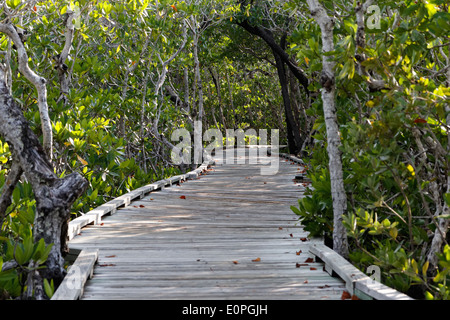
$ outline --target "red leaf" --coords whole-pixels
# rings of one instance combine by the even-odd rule
[[[427,120],[420,118],[416,118],[418,119],[414,120],[414,123],[417,123],[415,124],[420,123],[427,123]]]
[[[300,250],[296,252],[296,255],[300,255],[302,252],[302,250]]]
[[[233,264],[238,264],[238,261],[233,261],[232,260]]]
[[[140,208],[144,208],[146,206],[142,205],[139,205]]]
[[[356,295],[352,295],[351,300],[360,300]]]
[[[98,266],[102,267],[115,266],[115,264],[98,264]]]
[[[261,258],[257,257],[259,258],[257,258],[251,261],[254,262],[260,262],[261,260]]]
[[[106,258],[113,258],[117,256],[115,255],[109,255],[111,256],[106,256]]]
[[[317,270],[317,268],[311,267],[310,266],[310,270]]]
[[[175,5],[170,5],[175,12],[177,12],[178,11]]]
[[[290,237],[293,237],[293,234],[291,232]]]
[[[350,293],[346,291],[343,291],[341,298],[341,300],[343,300],[350,299],[351,297]]]
[[[304,237],[300,238],[301,241],[304,242],[308,240],[306,237]]]
[[[180,196],[180,199],[185,199],[187,198],[183,195],[184,196]]]
[[[305,262],[306,263],[313,263],[314,261],[314,259],[312,258],[307,258]]]

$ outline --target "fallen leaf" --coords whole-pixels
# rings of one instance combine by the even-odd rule
[[[308,280],[305,280],[303,283],[307,284],[308,282]]]
[[[291,232],[290,237],[293,237],[293,234]]]
[[[346,291],[343,291],[341,298],[341,300],[343,300],[350,299],[351,297],[350,293]]]
[[[187,198],[183,195],[184,196],[180,196],[180,199],[185,199]]]
[[[304,242],[308,240],[307,238],[303,237],[299,239],[303,242]]]
[[[232,260],[233,264],[238,264],[238,261],[233,261]]]
[[[313,263],[314,261],[314,259],[312,258],[307,258],[305,262],[306,263]]]
[[[261,258],[257,257],[259,258],[257,258],[251,261],[254,262],[260,262],[261,260]]]
[[[300,255],[302,252],[302,250],[300,250],[296,252],[296,255]]]
[[[317,268],[311,267],[310,266],[310,270],[313,270],[311,271],[316,270],[317,270]]]
[[[296,268],[298,268],[302,266],[308,266],[308,264],[302,263],[296,263]]]
[[[149,199],[152,201],[155,199],[151,198]]]
[[[115,255],[109,255],[111,256],[106,256],[106,258],[113,258],[117,256]]]
[[[280,230],[283,230],[283,228],[281,227],[277,228]]]
[[[140,208],[144,208],[146,206],[142,205],[139,205]]]
[[[117,265],[113,264],[98,264],[98,266],[102,267],[115,266]]]
[[[356,295],[352,295],[351,300],[360,300]]]

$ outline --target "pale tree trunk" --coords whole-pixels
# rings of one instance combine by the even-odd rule
[[[348,258],[348,242],[346,230],[342,222],[343,216],[347,210],[347,198],[344,185],[341,155],[339,148],[341,146],[340,135],[336,112],[335,91],[335,78],[333,57],[323,55],[323,69],[321,78],[322,90],[321,88],[327,136],[327,150],[329,158],[329,167],[331,183],[331,188],[333,204],[334,225],[333,232],[333,249],[343,257]],[[326,53],[334,51],[334,41],[333,37],[334,23],[333,19],[328,16],[324,8],[318,0],[307,0],[312,15],[320,26],[323,46],[323,52]]]
[[[450,218],[437,218],[437,228],[434,234],[427,258],[433,268],[436,268],[438,265],[438,259],[437,254],[441,252],[444,241],[445,243],[446,235],[450,226]],[[446,119],[447,129],[447,151],[450,150],[450,106],[448,102],[445,108],[447,115]],[[445,56],[447,67],[447,84],[446,82],[447,87],[450,87],[450,44],[449,47],[449,56],[444,55],[442,50],[441,53]],[[440,213],[437,209],[436,215],[450,215],[450,210],[445,199]],[[447,178],[446,193],[450,193],[450,176],[447,170]],[[447,164],[446,168],[449,169],[448,156],[447,159]]]
[[[186,66],[183,70],[184,90],[184,100],[185,105],[187,108],[187,112],[190,116],[190,103],[189,96],[190,98],[189,89],[189,76],[188,69]]]
[[[181,53],[185,46],[187,42],[187,28],[184,24],[183,33],[183,41],[176,52],[165,61],[162,60],[161,55],[157,52],[155,53],[162,67],[158,77],[157,83],[155,85],[155,94],[154,105],[157,110],[156,117],[153,121],[151,128],[151,134],[158,140],[172,150],[175,149],[175,145],[172,144],[164,135],[159,133],[159,122],[162,110],[162,106],[158,102],[158,98],[161,89],[165,83],[168,71],[168,67],[171,62]]]
[[[193,51],[194,62],[195,80],[197,85],[198,103],[198,118],[197,116],[198,121],[203,122],[204,109],[203,102],[203,89],[201,76],[200,71],[200,64],[198,54],[198,45],[199,35],[196,33],[194,33],[193,39],[193,46],[194,44]]]
[[[41,125],[43,136],[43,148],[50,161],[52,160],[53,152],[53,137],[51,121],[49,116],[47,100],[47,95],[46,80],[38,75],[28,67],[28,56],[22,42],[16,29],[12,24],[0,24],[0,32],[5,33],[15,44],[17,51],[19,63],[19,70],[26,79],[31,82],[36,89],[38,94],[38,104],[41,121]]]
[[[69,56],[73,41],[74,37],[74,32],[73,17],[74,13],[69,8],[67,12],[67,17],[65,29],[65,44],[61,53],[55,57],[56,67],[59,76],[60,84],[60,88],[61,94],[57,102],[63,101],[64,105],[66,105],[68,101],[69,89],[70,82],[68,70],[69,71],[68,67],[65,63]]]

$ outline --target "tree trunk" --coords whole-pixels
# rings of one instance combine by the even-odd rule
[[[300,132],[296,122],[293,115],[289,93],[286,72],[284,63],[276,52],[273,52],[276,62],[279,80],[281,87],[283,101],[285,112],[287,130],[287,134],[289,151],[292,154],[298,154],[301,150],[302,143],[301,142]]]
[[[347,210],[347,198],[344,185],[341,155],[339,148],[341,145],[339,128],[337,119],[335,97],[335,78],[333,57],[324,55],[323,58],[323,69],[321,78],[322,90],[321,88],[327,136],[327,150],[329,158],[329,167],[331,183],[331,188],[333,204],[334,225],[333,232],[333,249],[343,257],[348,258],[348,245],[347,232],[342,222],[343,216]],[[333,38],[334,22],[328,15],[318,0],[307,0],[312,15],[319,25],[321,29],[323,48],[323,52],[326,53],[334,51],[334,42]]]
[[[438,265],[438,260],[437,253],[441,252],[443,243],[445,242],[446,236],[450,226],[450,218],[438,218],[438,228],[435,232],[433,238],[428,254],[427,258],[430,262],[432,268],[436,268]],[[446,118],[447,130],[447,150],[450,150],[450,130],[448,129],[450,125],[450,105],[448,102],[445,108],[447,114]],[[446,201],[444,199],[442,208],[442,212],[436,212],[436,216],[441,215],[449,215],[450,211],[449,207]],[[448,57],[446,55],[447,71],[447,83],[447,87],[450,87],[450,52]],[[450,176],[448,170],[449,164],[447,159],[447,178],[446,193],[450,193]],[[450,51],[450,44],[449,46],[448,46]]]
[[[4,70],[0,70],[0,127],[0,133],[10,146],[14,162],[19,164],[27,179],[31,183],[36,201],[36,211],[34,225],[34,239],[38,242],[42,237],[47,245],[54,244],[46,263],[46,268],[39,270],[40,277],[35,281],[42,281],[42,278],[53,279],[57,286],[65,275],[64,262],[62,251],[66,244],[67,234],[63,234],[62,227],[69,217],[72,204],[86,189],[88,185],[87,181],[77,173],[66,176],[63,180],[57,177],[51,164],[40,143],[38,138],[32,131],[19,106],[13,100],[2,77]],[[37,299],[45,299],[41,292]]]

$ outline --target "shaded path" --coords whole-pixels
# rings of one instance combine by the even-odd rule
[[[332,277],[324,271],[322,263],[310,262],[315,259],[309,251],[311,240],[304,241],[307,235],[290,209],[290,205],[297,205],[297,199],[302,196],[303,186],[293,183],[293,178],[300,167],[280,158],[280,167],[277,175],[261,176],[261,164],[225,164],[218,162],[204,175],[197,179],[150,193],[142,199],[133,201],[129,206],[120,209],[113,215],[104,218],[101,225],[90,225],[83,229],[80,235],[70,241],[70,248],[99,248],[99,259],[94,271],[94,276],[86,284],[83,299],[308,299],[340,299],[345,286],[341,279]]]

